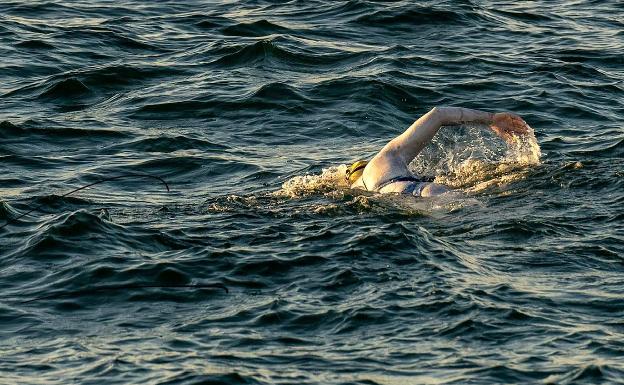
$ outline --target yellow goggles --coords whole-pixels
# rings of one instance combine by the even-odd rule
[[[364,169],[368,163],[368,161],[357,161],[347,168],[346,173],[346,180],[349,181],[352,175],[357,172]]]

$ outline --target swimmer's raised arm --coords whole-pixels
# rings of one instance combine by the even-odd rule
[[[490,125],[494,132],[508,142],[514,135],[526,133],[528,126],[520,117],[509,113],[493,113],[459,107],[435,107],[414,122],[406,131],[389,142],[379,153],[377,157],[392,156],[401,158],[406,164],[410,163],[431,140],[442,126],[449,125],[457,125],[465,123],[480,123]]]
[[[404,132],[392,140],[380,151],[379,156],[390,155],[399,156],[406,164],[410,163],[431,140],[443,125],[455,125],[470,122],[490,124],[493,120],[493,114],[487,112],[458,107],[435,107],[418,119]]]

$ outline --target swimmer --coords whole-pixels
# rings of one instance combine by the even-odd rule
[[[493,113],[458,107],[435,107],[417,120],[403,133],[390,141],[369,161],[361,160],[352,164],[346,171],[346,178],[351,188],[356,188],[383,193],[400,193],[426,197],[438,195],[450,191],[446,186],[434,183],[430,180],[413,174],[409,169],[408,165],[432,139],[441,126],[460,125],[466,123],[476,123],[487,124],[496,134],[507,142],[511,142],[514,136],[524,135],[529,132],[529,127],[523,119],[513,113]]]

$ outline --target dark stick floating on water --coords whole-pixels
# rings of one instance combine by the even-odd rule
[[[102,179],[97,181],[80,187],[70,191],[60,196],[61,197],[66,197],[72,194],[82,190],[102,183],[119,179],[128,178],[149,178],[157,180],[163,183],[166,188],[167,192],[171,192],[168,184],[165,180],[160,177],[148,174],[139,174],[131,173],[129,174],[124,174]],[[12,223],[16,223],[20,219],[37,210],[43,206],[43,203],[33,208],[26,212],[21,214],[15,218],[9,218],[6,223],[0,226],[0,230],[1,229]]]

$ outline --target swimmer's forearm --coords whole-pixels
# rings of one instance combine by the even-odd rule
[[[459,107],[435,107],[434,110],[439,120],[440,125],[456,125],[466,123],[474,123],[491,124],[493,121],[494,114],[488,112]]]

